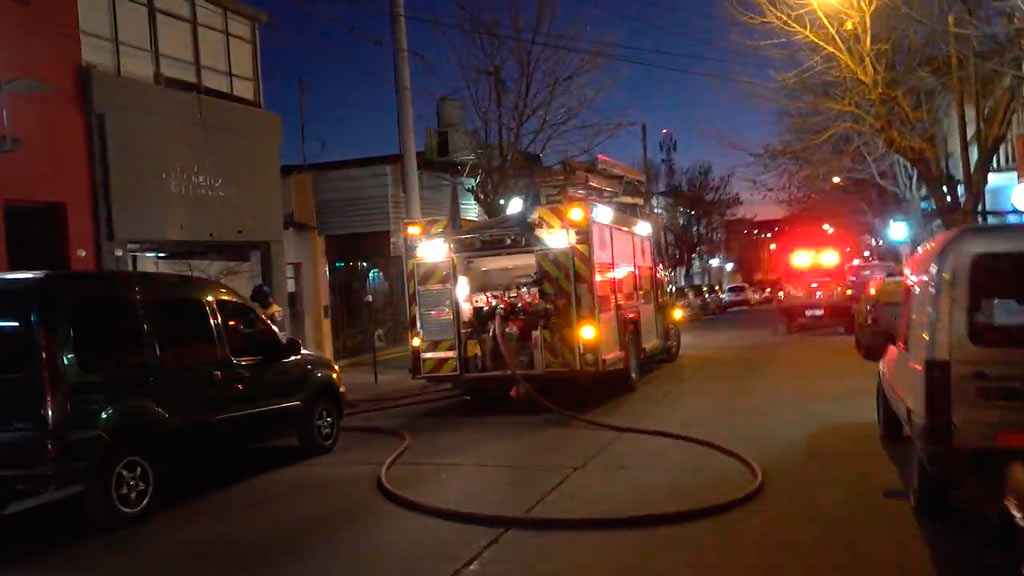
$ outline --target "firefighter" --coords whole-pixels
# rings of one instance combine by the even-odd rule
[[[284,332],[283,313],[283,309],[273,300],[270,288],[264,284],[258,284],[254,286],[250,295],[250,300],[258,305],[260,313],[283,333]]]

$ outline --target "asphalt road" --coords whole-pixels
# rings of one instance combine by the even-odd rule
[[[917,520],[906,503],[901,473],[910,457],[906,446],[885,449],[878,443],[874,412],[875,367],[856,356],[850,338],[831,330],[785,336],[774,333],[771,310],[739,310],[687,326],[681,359],[650,373],[636,393],[606,397],[590,414],[622,423],[669,428],[726,443],[755,458],[766,472],[766,489],[755,501],[723,515],[683,525],[623,531],[579,532],[510,531],[453,524],[408,512],[384,500],[375,490],[376,468],[396,444],[392,439],[349,433],[331,456],[302,461],[294,447],[284,444],[258,447],[179,473],[162,511],[144,524],[113,533],[95,534],[70,517],[71,502],[0,520],[0,572],[16,574],[181,574],[185,573],[403,575],[502,574],[992,574],[996,534],[986,525],[983,505],[973,509],[968,494],[953,512],[929,521]],[[533,410],[484,410],[466,400],[357,418],[362,422],[397,425],[413,433],[413,447],[393,475],[396,485],[439,503],[492,512],[577,515],[643,511],[695,504],[740,490],[749,480],[740,466],[707,451],[661,440],[597,431]]]

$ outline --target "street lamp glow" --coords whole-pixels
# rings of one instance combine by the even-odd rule
[[[838,176],[833,176],[831,180],[833,184],[839,184],[842,182],[842,178],[841,177],[837,175]]]
[[[513,197],[509,202],[506,210],[506,214],[509,215],[514,214],[520,212],[523,208],[524,202],[522,197]]]
[[[903,220],[890,220],[887,234],[890,240],[897,243],[902,243],[907,241],[910,235],[909,224]]]

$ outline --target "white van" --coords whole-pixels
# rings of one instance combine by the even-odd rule
[[[877,407],[881,438],[888,441],[900,439],[907,430],[914,441],[917,456],[911,483],[911,502],[915,509],[926,510],[942,502],[950,481],[965,473],[979,471],[978,463],[994,463],[1001,469],[1010,461],[1024,455],[1024,226],[974,226],[947,232],[924,244],[905,265],[904,305],[894,342],[880,362]]]

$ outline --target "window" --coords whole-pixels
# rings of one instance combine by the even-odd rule
[[[970,271],[968,321],[970,341],[977,346],[1003,348],[1024,348],[1024,253],[991,253],[976,256],[971,263]]]
[[[170,368],[190,368],[213,365],[219,361],[219,354],[211,321],[205,304],[199,299],[160,299],[151,303],[153,330],[161,365]]]
[[[72,305],[69,316],[69,323],[75,359],[78,367],[82,372],[100,377],[110,377],[129,372],[142,366],[145,361],[145,347],[139,314],[135,304],[127,297],[115,295],[103,295],[79,298]]]
[[[262,357],[279,349],[281,344],[279,333],[272,326],[261,314],[249,306],[238,302],[227,300],[218,300],[217,307],[230,352],[233,358],[247,358]]]
[[[259,77],[255,24],[250,20],[204,0],[153,0],[151,7],[147,0],[78,0],[83,62],[111,72],[152,82],[159,77],[169,80],[167,84],[211,90],[259,103],[258,85]],[[154,46],[159,46],[159,54],[154,55]]]
[[[27,300],[21,293],[0,292],[0,376],[19,374],[27,370],[31,361],[32,340],[29,319],[29,304]]]

